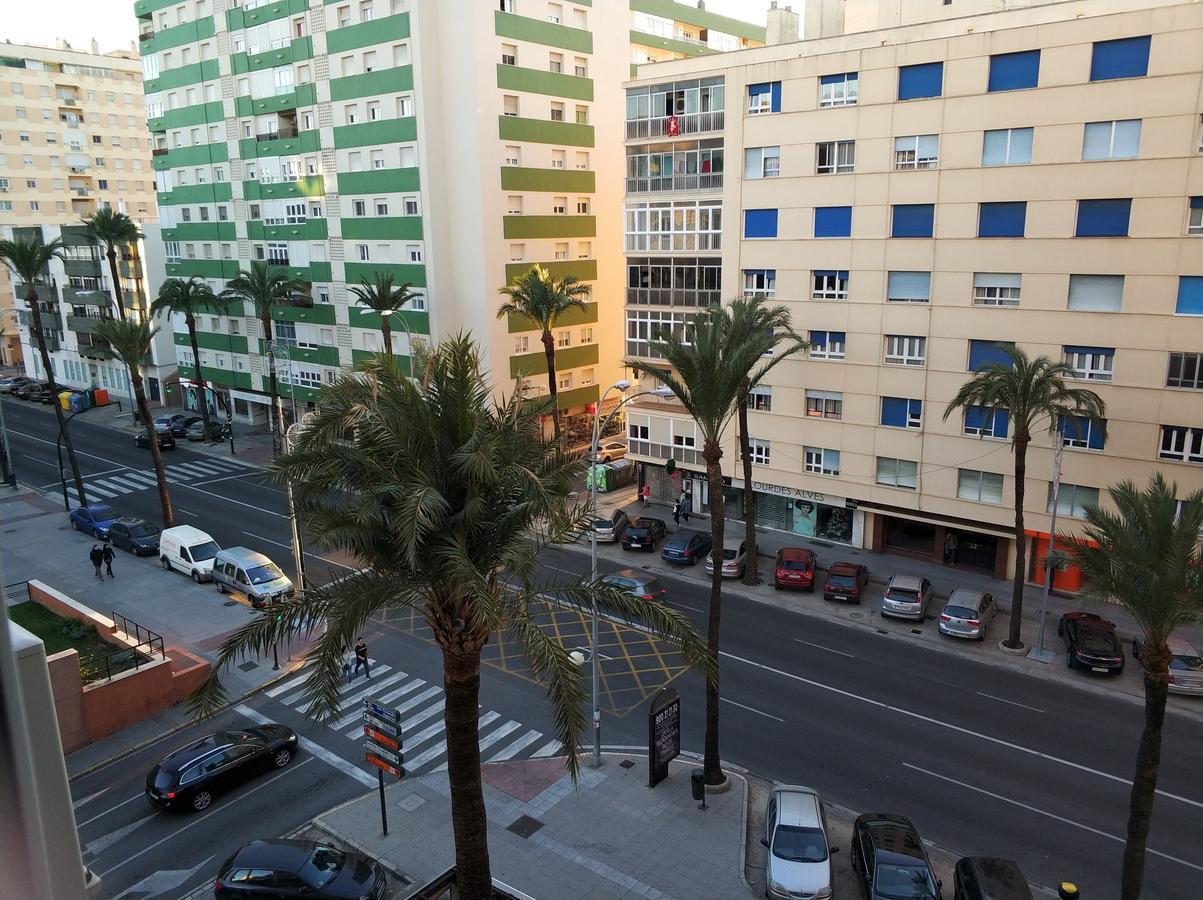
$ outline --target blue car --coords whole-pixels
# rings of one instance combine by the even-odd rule
[[[70,512],[69,516],[72,529],[88,533],[99,539],[108,539],[110,527],[121,517],[112,507],[101,503],[78,508]]]
[[[712,545],[712,539],[710,534],[692,529],[680,529],[668,537],[662,546],[661,555],[662,559],[671,563],[695,565],[710,552]]]

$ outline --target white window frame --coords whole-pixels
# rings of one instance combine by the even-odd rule
[[[848,300],[849,290],[850,273],[846,270],[814,270],[811,276],[812,285],[811,290],[811,298],[818,300]]]
[[[743,297],[775,298],[776,270],[761,270],[743,270]]]
[[[1073,352],[1065,351],[1064,360],[1073,370],[1074,377],[1092,381],[1109,382],[1113,380],[1114,370],[1114,352],[1110,354]]]
[[[837,345],[839,349],[834,349],[829,337],[827,343],[821,347],[815,344],[810,345],[808,354],[810,359],[829,360],[844,360],[846,357],[846,332],[845,334],[845,340]],[[829,336],[832,334],[831,330],[826,331]]]
[[[885,364],[892,365],[901,365],[913,367],[921,367],[926,365],[926,337],[910,335],[885,335]]]
[[[1003,501],[1004,478],[1002,474],[970,469],[958,469],[957,495],[958,499],[994,505],[1001,505]]]
[[[894,141],[894,170],[904,170],[932,169],[937,167],[939,158],[939,134],[925,134],[923,135],[911,135],[896,137]],[[934,151],[931,145],[934,141]]]
[[[805,389],[805,416],[810,417],[837,420],[842,420],[843,400],[843,392],[836,392],[811,389]]]
[[[1203,464],[1203,427],[1161,425],[1158,459],[1198,464]]]
[[[749,390],[748,395],[748,409],[755,411],[771,412],[772,408],[772,387],[767,385],[756,385]]]
[[[918,478],[918,462],[897,458],[877,457],[875,465],[875,484],[909,490],[917,490]],[[906,469],[900,464],[908,464],[911,469]]]
[[[1016,307],[1020,305],[1022,276],[1018,273],[974,273],[973,282],[973,304],[979,306]],[[1003,279],[1016,282],[1015,286],[1001,283]],[[992,279],[995,283],[989,283]]]
[[[859,72],[853,73],[839,73],[845,76],[844,81],[824,84],[820,81],[819,108],[829,108],[856,105],[859,91]]]
[[[831,476],[840,476],[840,451],[831,449],[806,446],[804,450],[804,471],[810,473]]]
[[[771,445],[770,441],[762,439],[750,438],[748,442],[749,446],[749,454],[751,461],[754,465],[760,465],[769,466],[771,463]]]
[[[853,173],[855,166],[855,140],[840,140],[820,142],[816,144],[816,174],[836,174]],[[827,162],[823,162],[823,158],[825,151],[828,156]]]

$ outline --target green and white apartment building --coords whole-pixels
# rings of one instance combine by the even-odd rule
[[[383,270],[410,284],[421,296],[392,321],[394,352],[407,359],[412,343],[470,330],[480,343],[494,384],[507,394],[519,373],[532,376],[528,395],[546,394],[545,364],[538,333],[520,318],[498,321],[499,289],[535,263],[591,283],[594,294],[587,311],[562,321],[556,335],[560,411],[571,418],[588,411],[604,386],[622,374],[622,90],[633,60],[649,48],[677,57],[711,53],[710,33],[757,44],[764,30],[665,0],[550,2],[534,0],[137,0],[147,110],[168,277],[201,277],[217,290],[254,260],[266,260],[305,284],[310,302],[274,311],[274,338],[288,345],[278,363],[284,405],[314,403],[323,385],[381,345],[378,317],[358,305],[349,288]],[[268,360],[253,310],[232,307],[223,315],[204,316],[198,337],[205,377],[239,422],[266,421]],[[176,342],[184,385],[196,376],[182,323],[176,323]],[[693,40],[640,32],[666,22]]]

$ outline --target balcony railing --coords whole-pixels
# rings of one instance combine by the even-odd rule
[[[703,461],[699,450],[672,445],[667,445],[648,441],[628,439],[628,449],[630,454],[665,460],[671,458],[678,462],[687,464],[698,465]]]
[[[706,173],[680,174],[668,176],[626,177],[626,190],[627,194],[672,191],[686,191],[719,189],[723,187],[723,172],[718,172]]]
[[[625,248],[626,253],[644,253],[705,252],[721,250],[721,232],[687,232],[683,233],[663,232],[626,233]]]
[[[675,116],[659,116],[654,118],[626,120],[626,139],[632,139],[702,133],[723,130],[725,121],[725,109],[694,113],[687,113]],[[671,129],[671,123],[675,118],[676,124],[675,134]]]
[[[58,99],[59,106],[76,107],[80,105],[80,101],[76,98],[73,97],[59,96]]]
[[[110,321],[111,317],[91,314],[85,315],[68,315],[66,318],[67,329],[72,332],[93,334],[97,332],[98,326],[103,322]]]
[[[152,156],[156,157],[165,155],[169,152],[169,148],[163,147],[160,147],[152,149]]]
[[[294,125],[289,127],[283,127],[271,132],[256,134],[256,142],[262,142],[296,138],[298,133]]]
[[[142,42],[149,40],[153,38],[156,33],[152,30],[139,34],[139,41]]]
[[[695,307],[718,306],[721,302],[721,291],[714,290],[681,289],[671,288],[627,288],[627,303],[633,305],[649,305]]]

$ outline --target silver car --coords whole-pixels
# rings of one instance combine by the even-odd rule
[[[746,560],[746,544],[742,538],[732,537],[725,537],[721,553],[721,577],[728,578],[743,577]],[[706,558],[705,570],[707,574],[712,574],[714,570],[714,559],[716,554],[713,550]]]
[[[598,446],[598,452],[590,455],[591,461],[601,463],[607,463],[625,458],[628,451],[626,443],[620,439],[610,439],[601,441]]]
[[[1189,642],[1175,635],[1171,635],[1166,642],[1172,656],[1169,665],[1169,677],[1168,690],[1172,693],[1203,696],[1203,654]],[[1133,654],[1139,659],[1142,642],[1136,637],[1133,641]]]
[[[617,509],[612,512],[609,518],[598,517],[592,520],[591,526],[598,542],[608,543],[620,541],[623,532],[630,522],[628,514],[622,509]]]
[[[952,636],[980,640],[984,640],[988,626],[997,613],[997,607],[991,594],[962,588],[953,589],[939,618],[938,626],[940,633]]]
[[[824,900],[832,897],[832,875],[830,854],[837,850],[828,846],[826,819],[820,799],[812,788],[794,785],[780,785],[772,790],[766,807],[765,830],[761,843],[768,849],[766,872],[766,896],[786,900],[805,898]]]
[[[890,579],[881,601],[881,615],[922,621],[932,594],[932,584],[928,579],[907,575],[893,575]]]

